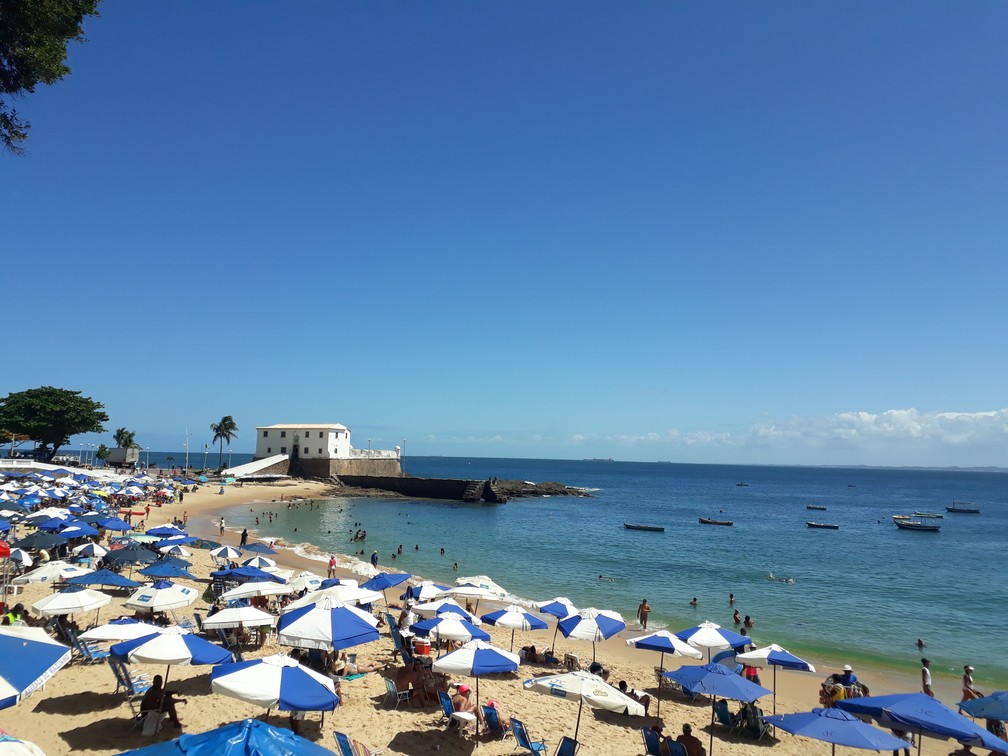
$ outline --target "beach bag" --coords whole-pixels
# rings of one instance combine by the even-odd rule
[[[158,711],[151,711],[146,714],[143,723],[141,733],[144,737],[153,737],[161,728],[162,712]]]

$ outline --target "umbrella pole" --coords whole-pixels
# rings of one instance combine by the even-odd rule
[[[713,752],[713,734],[714,730],[715,714],[714,705],[716,704],[717,698],[713,696],[712,700],[711,717],[710,726],[709,743],[708,752],[712,754]]]
[[[511,642],[510,647],[510,651],[513,652],[513,645],[515,629],[513,627],[512,629]]]
[[[552,642],[552,648],[554,656],[556,656],[555,650],[556,650],[555,642],[559,628],[559,623],[561,619],[557,618],[553,641]]]
[[[581,715],[583,704],[583,697],[579,699],[579,706],[574,738],[576,742],[578,734]]]
[[[478,748],[480,731],[480,718],[479,714],[480,708],[479,685],[479,677],[476,675],[476,708],[477,712],[476,723],[476,728],[475,747]],[[459,727],[462,727],[461,722]]]
[[[662,673],[659,673],[658,687],[656,693],[657,705],[656,718],[660,720],[661,687],[660,674]],[[661,652],[659,669],[663,671],[664,651]]]

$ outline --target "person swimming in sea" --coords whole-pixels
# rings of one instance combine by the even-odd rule
[[[615,578],[610,577],[599,574],[598,579],[601,581],[611,582],[615,582]]]

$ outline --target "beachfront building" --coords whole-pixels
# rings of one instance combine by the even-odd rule
[[[264,460],[281,455],[288,460],[297,460],[305,476],[325,478],[334,475],[400,475],[400,447],[390,450],[356,449],[351,445],[351,430],[339,423],[323,424],[279,424],[257,427],[255,460]]]

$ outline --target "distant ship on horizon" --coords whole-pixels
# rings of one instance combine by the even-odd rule
[[[586,458],[581,461],[596,462],[613,462],[616,461],[612,458],[594,458],[588,459]]]

